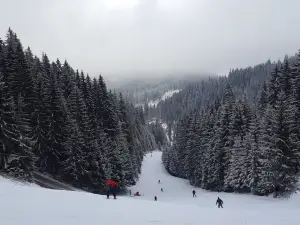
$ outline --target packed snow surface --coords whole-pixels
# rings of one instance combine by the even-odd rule
[[[131,188],[132,192],[139,191],[144,196],[134,197],[119,196],[117,200],[109,199],[103,196],[80,192],[50,190],[34,186],[28,186],[2,178],[0,180],[1,196],[0,217],[1,224],[6,225],[100,225],[147,225],[151,224],[170,225],[253,225],[271,225],[298,224],[298,217],[300,206],[300,197],[296,194],[289,199],[277,199],[247,195],[237,194],[214,193],[195,188],[197,197],[193,199],[192,194],[193,187],[189,185],[188,181],[170,176],[165,170],[161,162],[161,152],[154,152],[147,155],[143,164],[141,177],[137,185]],[[216,207],[215,203],[218,196],[224,201],[224,208],[220,209]],[[154,196],[158,196],[158,201],[154,202]],[[162,187],[165,192],[160,192]],[[160,178],[161,183],[157,184]]]
[[[148,102],[148,106],[154,107],[154,106],[156,107],[159,102],[162,101],[166,100],[167,99],[172,97],[175,93],[179,93],[181,91],[178,89],[174,89],[176,90],[170,90],[164,93],[160,98],[156,100],[152,100]]]

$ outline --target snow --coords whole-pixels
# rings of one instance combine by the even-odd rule
[[[165,93],[164,94],[161,98],[162,102],[163,101],[167,99],[172,97],[175,93],[178,93],[182,90],[177,89],[175,90],[170,90]]]
[[[0,179],[1,195],[0,218],[1,224],[10,225],[81,225],[85,224],[118,225],[147,225],[151,224],[170,225],[240,225],[244,224],[251,225],[268,225],[297,224],[300,205],[299,195],[295,194],[289,199],[277,199],[238,194],[214,193],[195,188],[198,197],[192,198],[193,187],[189,185],[188,181],[170,176],[165,170],[161,162],[161,152],[153,152],[145,157],[143,164],[141,177],[137,185],[131,188],[132,192],[139,191],[144,196],[134,197],[119,196],[117,200],[111,199],[107,200],[105,196],[97,195],[89,193],[46,189],[34,186],[28,186],[2,178]],[[215,204],[218,195],[224,202],[224,209],[218,209]],[[153,201],[156,194],[158,201]],[[162,184],[157,184],[160,178]],[[159,191],[162,186],[164,192]]]
[[[167,99],[172,97],[175,93],[178,93],[182,90],[176,89],[172,89],[174,90],[170,90],[164,93],[160,98],[155,100],[151,100],[148,102],[148,106],[151,107],[156,107],[159,102],[162,101],[166,100]]]
[[[167,130],[167,126],[168,127],[166,123],[162,123],[161,125],[164,130]]]
[[[148,102],[148,106],[151,107],[156,107],[158,105],[159,101],[160,100],[151,100]]]
[[[168,132],[168,125],[165,123],[161,123],[161,125],[164,130],[167,141],[169,143],[172,145],[172,143],[169,137]]]

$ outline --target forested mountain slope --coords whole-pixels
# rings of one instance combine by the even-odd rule
[[[297,188],[300,167],[300,58],[300,54],[295,58],[285,58],[284,62],[275,64],[268,63],[251,69],[232,71],[227,78],[220,78],[218,82],[214,83],[216,88],[220,84],[225,87],[220,98],[216,98],[212,103],[213,98],[207,97],[210,101],[205,105],[196,105],[195,110],[182,117],[176,127],[174,145],[164,151],[163,161],[168,171],[173,175],[189,179],[191,184],[210,190],[244,192],[249,192],[259,195],[268,195],[272,193],[276,196],[291,193]],[[202,91],[204,95],[209,96],[208,92]],[[193,101],[200,98],[195,96]],[[250,71],[248,75],[245,71]]]
[[[104,183],[109,177],[121,182],[121,186],[131,185],[135,183],[138,178],[144,153],[156,147],[155,139],[144,119],[142,109],[134,108],[121,94],[113,93],[107,89],[105,82],[102,76],[92,79],[82,71],[74,70],[66,61],[62,63],[58,59],[51,63],[46,54],[43,54],[41,59],[33,55],[29,47],[24,51],[21,42],[15,33],[10,28],[5,41],[0,40],[0,172],[5,175],[31,181],[33,171],[45,172],[62,181],[82,189],[97,193],[104,191]]]
[[[241,100],[245,94],[251,103],[256,103],[259,98],[263,83],[274,69],[277,63],[280,68],[282,63],[280,61],[276,62],[272,62],[269,60],[266,62],[252,67],[237,69],[232,69],[227,76],[211,77],[202,79],[201,81],[191,83],[182,88],[180,92],[173,95],[172,97],[158,103],[156,107],[150,107],[148,110],[149,117],[156,117],[160,118],[165,122],[169,124],[175,123],[186,114],[195,110],[196,111],[203,109],[208,105],[212,104],[217,100],[222,98],[224,94],[226,84],[230,82],[233,92],[237,99]],[[291,66],[295,61],[295,56],[289,57],[285,56]]]
[[[195,82],[199,82],[204,79],[210,75],[204,74],[199,74],[195,75],[187,74],[185,75],[175,75],[163,77],[145,77],[138,79],[138,78],[133,80],[129,79],[126,83],[126,80],[122,85],[115,87],[114,83],[110,83],[110,86],[123,94],[125,98],[132,102],[135,105],[139,105],[143,106],[148,103],[155,100],[159,99],[167,92],[171,90],[180,90],[191,84]],[[216,77],[216,75],[211,75],[211,77]]]

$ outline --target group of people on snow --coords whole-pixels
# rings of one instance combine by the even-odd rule
[[[115,200],[116,198],[116,188],[119,184],[111,179],[109,179],[106,184],[107,196],[108,200],[111,193],[112,194]],[[218,205],[218,208],[223,208],[223,202],[218,196],[218,198],[216,202],[217,207]],[[198,197],[196,196],[196,192],[194,189],[192,192],[193,197]],[[134,192],[134,196],[141,196],[138,190],[135,194]],[[157,201],[157,196],[154,196],[154,201]],[[130,189],[129,192],[129,193],[131,197],[132,193]],[[162,183],[160,182],[162,181],[158,180],[158,184]],[[161,192],[164,192],[163,189],[164,188],[161,188]]]

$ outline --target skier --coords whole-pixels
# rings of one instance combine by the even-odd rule
[[[161,192],[163,192],[163,188],[161,188]]]
[[[160,180],[159,179],[158,184],[160,184]]]
[[[130,189],[129,192],[130,197],[132,194]]]
[[[118,183],[110,179],[110,180],[107,181],[106,185],[107,195],[107,199],[109,199],[110,192],[112,194],[113,194],[115,200],[116,198],[115,188],[118,186]]]
[[[192,191],[193,197],[196,197],[196,191],[194,190]]]
[[[157,196],[155,196],[154,199],[154,201],[157,201]]]
[[[218,197],[217,201],[216,202],[216,206],[218,203],[218,208],[221,208],[219,207],[223,208],[223,201]]]

